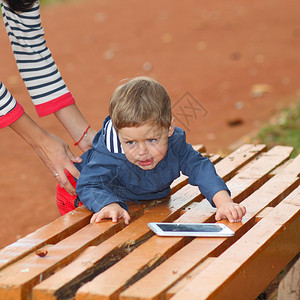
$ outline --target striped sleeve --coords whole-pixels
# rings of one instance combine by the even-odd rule
[[[39,11],[39,4],[38,0],[29,11],[20,13],[15,13],[1,0],[0,1],[3,18],[20,74],[27,88],[39,116],[47,115],[76,102],[66,86],[59,72],[44,38],[44,31],[41,22]]]
[[[17,102],[2,83],[0,81],[0,128],[3,128],[10,125],[23,115],[24,111],[23,107]]]

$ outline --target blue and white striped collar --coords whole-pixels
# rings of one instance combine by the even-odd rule
[[[116,131],[112,124],[112,123],[111,119],[109,119],[104,126],[104,138],[105,144],[108,150],[112,153],[120,153],[124,154],[124,152],[121,143],[119,139]]]

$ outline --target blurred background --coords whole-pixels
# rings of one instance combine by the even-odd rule
[[[47,42],[62,75],[79,106],[93,128],[99,130],[108,112],[108,102],[113,91],[122,79],[143,75],[152,77],[164,85],[171,97],[176,124],[186,130],[188,141],[193,144],[203,144],[210,153],[227,154],[241,144],[260,140],[258,133],[266,126],[278,126],[277,131],[282,133],[282,126],[292,119],[293,141],[299,142],[300,54],[300,2],[296,0],[235,1],[231,0],[206,1],[202,0],[173,1],[117,0],[70,0],[56,3],[42,3],[40,12]],[[0,198],[2,212],[0,222],[0,249],[53,220],[59,216],[55,201],[55,179],[27,144],[10,129],[6,128],[0,131]],[[73,142],[53,116],[49,116],[39,119],[17,69],[3,22],[0,21],[0,79],[24,107],[28,114],[44,128],[65,140],[76,154],[82,154],[73,146]]]

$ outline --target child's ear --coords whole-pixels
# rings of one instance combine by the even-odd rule
[[[175,126],[175,120],[176,119],[172,118],[171,124],[169,128],[168,137],[171,137],[174,132]]]

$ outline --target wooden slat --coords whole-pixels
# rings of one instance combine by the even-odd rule
[[[170,299],[187,285],[197,276],[211,263],[217,258],[215,257],[208,257],[197,266],[193,269],[186,275],[178,281],[174,280],[172,284],[174,284],[172,287],[167,290],[165,288],[160,291],[159,292],[159,288],[155,288],[157,289],[151,294],[154,296],[149,296],[155,299],[155,295],[162,294],[164,295],[166,300]],[[135,287],[133,286],[131,290],[127,290],[123,293],[120,295],[125,298],[129,294],[131,297],[132,293],[136,294]],[[146,297],[142,295],[143,296],[139,296],[137,293],[137,299],[139,298],[138,297],[146,299]]]
[[[82,206],[75,210],[63,216],[51,223],[39,229],[33,233],[23,238],[1,250],[0,251],[0,269],[4,268],[47,244],[55,244],[67,237],[71,235],[88,224],[92,213],[84,207]],[[193,149],[200,151],[205,151],[204,145],[196,145]],[[80,245],[78,248],[81,249]],[[176,188],[176,185],[173,186]]]
[[[70,265],[71,272],[68,268],[65,268],[57,275],[56,274],[45,282],[36,287],[35,292],[41,294],[43,293],[48,294],[46,285],[49,283],[49,288],[52,292],[52,294],[56,293],[60,293],[64,286],[70,279],[70,274],[73,274],[75,279],[74,280],[76,286],[76,278],[80,273],[82,277],[87,272],[88,268],[80,268],[76,267],[76,262],[74,262],[74,266]],[[226,171],[224,173],[225,176],[234,172],[239,168],[238,163],[243,165],[245,160],[249,161],[250,157],[255,157],[257,154],[265,149],[264,144],[259,146],[251,147],[244,147],[234,155],[229,158],[230,162],[232,162],[232,157],[237,156],[235,164],[231,163],[231,165],[227,167]],[[204,199],[199,197],[201,196],[197,188],[187,191],[184,187],[180,192],[170,198],[170,203],[162,203],[161,205],[165,205],[174,209],[182,209],[184,205],[186,205],[193,200],[198,197],[198,199]],[[99,262],[102,258],[100,249],[98,249],[100,252],[97,258],[93,257],[93,263]],[[118,236],[119,243],[126,243],[126,236],[125,234],[125,238]],[[162,210],[161,218],[160,221],[166,220]],[[57,280],[60,284],[55,283],[55,276],[59,276],[59,280]],[[85,259],[89,262],[90,260],[89,254],[88,257],[81,259]],[[179,201],[180,205],[176,204],[176,199],[180,199]],[[159,221],[153,217],[151,221]],[[186,203],[184,199],[189,199]],[[138,237],[139,240],[142,237]],[[163,206],[162,207],[159,209],[163,209]],[[225,162],[227,159],[225,157]],[[110,250],[113,251],[113,248]],[[115,244],[111,244],[115,246]]]
[[[266,216],[266,214],[270,213],[270,211],[271,211],[275,208],[271,207],[266,207],[256,215],[256,223],[260,221],[262,218]]]
[[[290,164],[283,169],[281,169],[279,173],[267,182],[259,189],[241,203],[246,206],[247,212],[243,219],[244,220],[251,219],[255,214],[256,221],[264,216],[261,212],[265,210],[268,211],[271,209],[270,205],[275,206],[276,205],[296,188],[299,186],[300,180],[299,176],[300,172],[300,155],[298,155]],[[181,283],[179,283],[167,292],[167,297],[168,299],[178,292],[178,290],[184,286],[188,283],[190,278],[184,278]],[[252,210],[252,204],[255,203],[255,211]]]
[[[174,193],[187,184],[188,184],[188,176],[186,176],[181,173],[181,175],[176,179],[172,182],[171,187],[171,194]],[[214,162],[214,164],[220,161],[220,156],[218,155],[211,155],[203,154],[203,156],[208,157],[213,164]]]
[[[115,223],[107,222],[100,223],[89,224],[72,235],[62,240],[54,245],[48,245],[40,249],[48,250],[48,254],[44,257],[40,257],[34,253],[32,253],[4,269],[0,273],[0,299],[11,299],[17,299],[30,298],[32,287],[38,283],[43,279],[48,277],[56,268],[64,266],[77,256],[90,245],[97,245],[114,234],[125,226],[124,222]],[[141,205],[131,205],[135,209],[131,213],[133,220],[139,216],[142,210]]]
[[[234,202],[240,202],[252,193],[266,182],[269,178],[268,174],[278,166],[285,162],[287,158],[293,150],[289,147],[281,149],[283,150],[282,156],[276,156],[271,155],[273,151],[271,153],[270,151],[260,156],[260,158],[255,160],[251,162],[249,167],[246,166],[227,182],[228,187],[231,191],[231,196]],[[283,183],[287,181],[287,185],[289,185],[292,179],[293,184],[289,190],[290,191],[294,189],[297,182],[296,178],[299,176],[300,154],[295,160],[291,162],[289,167],[287,167],[280,172],[280,176],[276,176],[276,179],[272,180],[269,184],[273,185],[270,191],[276,189],[279,182]],[[205,207],[204,211],[206,212],[209,210],[212,214],[215,210],[207,202],[203,202],[201,205]],[[185,209],[192,209],[195,204],[194,202]],[[268,189],[268,186],[265,187]]]
[[[40,228],[34,232],[22,238],[0,250],[0,270],[40,248],[48,244],[55,244],[88,224],[92,214],[89,210],[82,206],[71,212]],[[200,152],[204,152],[205,148],[202,144],[192,146],[194,149]],[[185,176],[178,178],[180,182],[185,182]],[[174,183],[174,190],[180,188]],[[217,157],[214,157],[213,162],[217,161]],[[181,183],[180,187],[185,184]]]
[[[102,242],[124,227],[123,222],[112,226],[111,221],[95,224],[90,224],[55,245],[47,246],[48,255],[42,258],[38,258],[34,253],[29,255],[23,259],[3,270],[0,274],[0,296],[2,291],[19,299],[24,296],[30,297],[32,287],[38,283],[40,279],[46,278],[58,268],[64,266],[68,263],[87,247]],[[169,200],[163,200],[157,201],[159,207],[157,208],[159,217],[157,221],[174,219],[179,216],[181,209],[195,199],[201,197],[199,190],[195,190],[182,194],[183,187],[179,192],[172,195]],[[146,206],[145,214],[149,213]],[[27,265],[31,266],[28,271]],[[130,228],[135,228],[132,224]]]
[[[75,210],[69,213],[44,226],[32,233],[0,250],[0,270],[1,270],[19,259],[25,256],[39,248],[47,244],[54,244],[77,231],[78,230],[88,224],[92,213],[84,207],[80,207]]]
[[[212,162],[216,163],[217,162],[216,166],[216,170],[219,176],[221,176],[225,181],[229,180],[233,176],[234,176],[236,171],[242,167],[251,160],[261,153],[267,149],[266,145],[259,145],[245,144],[226,157],[220,161],[220,156],[218,155],[209,156]],[[176,191],[183,186],[182,182],[186,184],[188,180],[188,176],[182,176],[175,180],[172,185],[172,191]],[[176,184],[177,187],[173,189]],[[229,173],[228,170],[232,170]]]
[[[155,253],[159,250],[155,248],[156,240],[159,237],[154,237],[143,245],[133,253],[124,259],[115,266],[106,271],[84,287],[79,290],[77,297],[79,299],[84,299],[88,294],[91,298],[93,294],[95,298],[100,297],[107,298],[114,297],[123,290],[134,277],[141,277],[140,270],[144,270],[145,266],[150,263],[148,258],[142,257],[146,260],[138,259],[138,267],[135,260],[138,251],[146,251],[143,249],[151,249],[153,255],[152,259],[159,260]],[[287,159],[292,150],[290,147],[283,147],[281,150],[281,156],[274,155],[274,152],[270,150],[267,155],[261,158],[263,161],[263,165],[258,162],[250,168],[245,170],[246,178],[250,173],[253,178],[249,181],[247,179],[247,185],[252,186],[253,180],[260,180],[259,176],[264,176],[278,165]],[[165,247],[169,246],[168,250],[164,250],[166,252],[176,246],[178,242],[177,239],[170,239]],[[137,267],[132,269],[125,268],[131,264],[133,264]],[[110,283],[113,276],[114,278],[114,284]],[[116,278],[116,274],[120,274],[118,281]],[[240,174],[236,176],[240,180]],[[198,223],[202,220],[199,220],[200,216],[198,216]],[[189,212],[195,212],[195,207],[194,209]],[[240,194],[244,192],[244,188],[243,191],[239,191]],[[95,286],[99,287],[96,291]],[[188,217],[185,214],[183,218]],[[187,220],[191,219],[189,216]],[[187,257],[191,257],[189,254]],[[127,270],[122,272],[121,270]]]
[[[185,276],[192,269],[196,266],[205,258],[199,250],[199,249],[203,249],[203,244],[199,245],[197,239],[191,242],[191,243],[181,250],[179,251],[134,285],[121,294],[121,299],[130,299],[131,297],[135,299],[155,299],[161,297],[166,291],[170,287],[177,281]],[[287,170],[282,170],[282,172],[273,178],[252,195],[251,195],[241,203],[247,207],[247,214],[244,220],[245,225],[250,219],[253,223],[253,217],[265,207],[277,201],[278,198],[281,198],[292,191],[295,187],[299,185],[299,180],[298,176],[300,165],[300,155],[289,167]],[[169,296],[178,290],[178,288],[169,292]],[[193,220],[190,222],[199,222],[204,221],[204,219],[200,220]],[[177,270],[174,275],[173,270]],[[151,289],[146,287],[151,285]],[[193,256],[193,260],[189,259]],[[186,284],[190,280],[186,280]],[[188,256],[188,261],[185,260]]]
[[[254,191],[265,182],[269,179],[268,174],[287,160],[292,152],[293,151],[293,147],[276,146],[267,152],[262,154],[258,159],[253,161],[249,167],[245,167],[231,180],[227,182],[229,189],[234,191],[239,194],[239,199],[235,199],[237,203],[240,199],[244,199],[248,195]]]
[[[38,249],[47,244],[54,244],[77,231],[78,230],[88,224],[92,213],[84,207],[82,206],[69,213],[44,226],[32,233],[20,239],[14,243],[0,250],[0,270],[1,270],[21,258]],[[193,147],[196,151],[203,152],[205,151],[205,147],[200,144],[198,145],[194,145]],[[182,178],[181,181],[185,181],[185,178]],[[174,188],[176,185],[174,183]]]
[[[183,237],[164,237],[154,236],[116,264],[79,289],[76,295],[76,299],[106,299],[117,298],[118,294],[128,285],[132,283],[154,268],[158,264],[167,259],[178,250],[191,241],[191,238]],[[180,222],[187,222],[189,219],[189,213],[196,214],[199,212],[202,216],[202,211],[193,210],[180,217]],[[224,249],[222,244],[227,239],[223,238],[218,240],[219,246],[218,251],[222,252]],[[230,225],[232,229],[237,229],[242,225],[235,223]],[[210,246],[206,245],[211,249],[205,249],[202,251],[212,251]],[[214,250],[217,247],[213,247]]]
[[[7,268],[0,273],[0,290],[11,290],[13,295],[30,297],[32,287],[37,284],[40,280],[46,278],[58,268],[63,266],[72,260],[84,250],[87,246],[98,244],[102,242],[110,236],[116,233],[114,230],[119,230],[123,227],[118,224],[112,229],[110,226],[97,224],[101,229],[98,228],[90,229],[94,227],[89,225],[64,240],[53,246],[47,246],[49,253],[43,260],[37,260],[37,256],[33,254],[21,260],[12,266]],[[216,168],[219,168],[225,178],[231,178],[235,173],[239,169],[264,149],[264,146],[253,146],[241,151],[236,152],[237,159],[233,156],[228,157],[216,164]],[[197,188],[185,187],[173,195],[163,204],[162,200],[158,201],[159,209],[165,204],[171,211],[169,217],[174,218],[180,213],[180,210],[192,202],[201,200],[203,197],[199,192]],[[217,166],[221,163],[226,170],[225,171]],[[128,243],[128,238],[118,241]],[[13,273],[17,274],[13,281],[11,277]],[[177,251],[177,245],[171,247],[172,249]],[[273,154],[271,157],[275,162],[277,160]],[[32,266],[32,268],[25,268],[26,264]],[[111,247],[109,251],[113,252],[115,248]],[[147,207],[144,214],[149,213]],[[286,146],[283,151],[288,152]],[[116,247],[117,243],[111,245]],[[149,208],[150,212],[154,208]],[[232,162],[229,164],[225,161]],[[160,220],[167,220],[167,218]],[[141,236],[148,236],[146,234]]]
[[[261,153],[267,149],[266,145],[259,145],[245,144],[227,156],[216,165],[216,170],[219,176],[220,176],[226,181],[228,181],[231,177],[235,175],[235,172],[246,164],[251,160]],[[228,168],[230,168],[234,171],[225,175],[225,173]],[[233,168],[235,165],[235,169]]]
[[[206,151],[206,149],[204,145],[202,144],[198,144],[196,145],[192,145],[193,149],[199,152],[203,152],[202,153]]]
[[[185,204],[184,199],[182,202],[182,197],[178,197],[177,200],[173,199],[173,208],[170,209],[168,205],[163,203],[160,207],[156,207],[152,208],[142,216],[119,232],[101,244],[84,253],[77,259],[61,270],[35,287],[32,294],[38,299],[53,299],[62,295],[71,297],[75,294],[75,290],[84,282],[90,279],[91,275],[95,276],[102,271],[112,265],[120,259],[136,248],[139,244],[153,235],[146,224],[149,222],[166,220],[171,221],[178,217],[180,208]]]
[[[145,209],[145,214],[136,221],[130,224],[124,229],[116,235],[84,255],[80,257],[79,261],[75,261],[36,287],[34,290],[35,295],[43,295],[44,299],[49,296],[50,300],[53,294],[60,294],[65,285],[69,288],[68,283],[73,280],[72,284],[77,285],[77,278],[80,274],[82,280],[84,280],[85,275],[89,270],[90,266],[88,263],[92,262],[92,264],[101,263],[105,256],[118,247],[134,244],[136,240],[141,240],[143,236],[147,236],[151,232],[147,225],[148,222],[157,221],[171,221],[179,217],[181,209],[195,199],[202,196],[197,188],[193,189],[187,189],[184,187],[179,191],[171,195],[169,200],[161,201],[158,206]],[[128,246],[128,251],[131,249]],[[56,275],[59,281],[56,280]],[[50,289],[51,293],[48,292]]]
[[[198,265],[198,266],[193,269],[181,280],[177,281],[175,285],[173,285],[171,289],[169,289],[167,294],[163,293],[165,295],[165,299],[171,299],[171,297],[184,287],[201,272],[210,264],[217,258],[215,257],[209,257],[205,259]],[[133,291],[126,290],[124,294],[122,292],[121,296],[123,297],[127,295],[128,293],[130,296]],[[156,289],[156,293],[153,295],[157,294],[158,289]]]
[[[172,298],[173,300],[200,299],[240,299],[242,294],[244,299],[254,299],[283,268],[300,250],[300,208],[299,204],[300,194],[300,186],[295,191],[275,207],[273,211],[267,215],[255,226],[231,247],[221,255],[183,289]],[[259,273],[259,281],[257,279]]]

